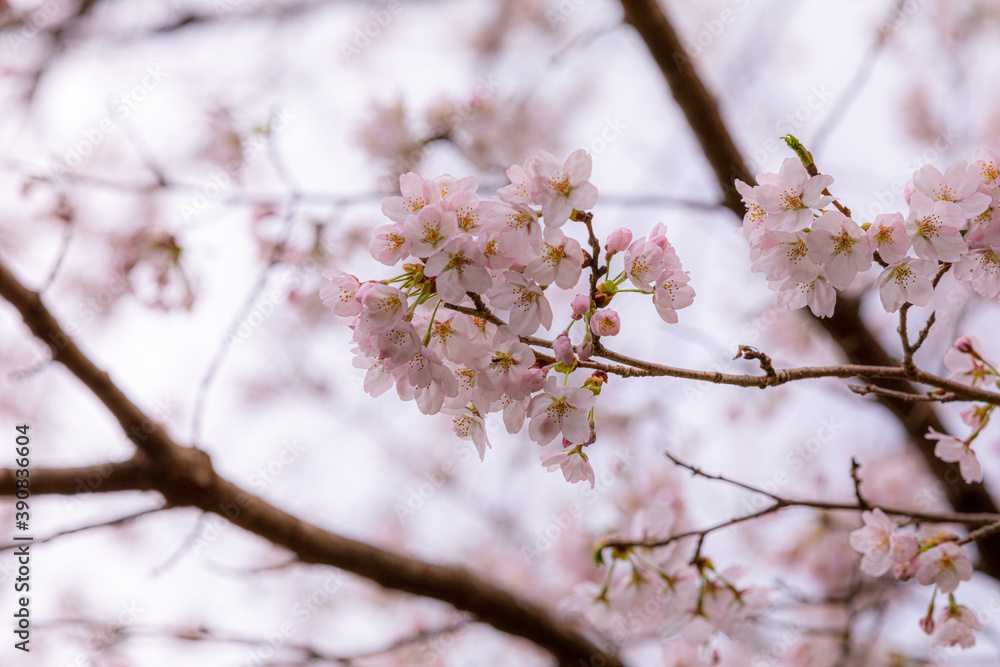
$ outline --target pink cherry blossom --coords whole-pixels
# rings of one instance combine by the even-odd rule
[[[828,175],[810,176],[805,168],[797,158],[786,158],[777,175],[769,174],[758,175],[759,184],[753,191],[758,203],[768,215],[763,222],[765,229],[783,232],[798,232],[810,226],[815,218],[814,210],[822,209],[832,201],[832,197],[821,194],[833,181],[833,177]]]
[[[571,154],[564,163],[560,164],[554,156],[542,150],[534,158],[533,166],[534,176],[529,184],[532,201],[542,206],[542,219],[546,226],[561,226],[567,221],[574,209],[585,211],[591,208],[596,204],[598,197],[597,188],[589,182],[592,166],[591,156],[584,150],[580,149]]]
[[[331,309],[335,314],[345,317],[355,316],[361,313],[361,304],[355,300],[355,296],[361,285],[357,278],[342,271],[328,269],[321,272],[322,277],[330,281],[320,288],[319,295],[324,305]]]
[[[872,511],[866,511],[861,514],[865,526],[850,533],[850,544],[853,549],[863,555],[861,566],[862,571],[872,576],[880,576],[888,571],[896,561],[892,558],[891,549],[891,538],[897,529],[894,523],[881,509],[877,508]]]
[[[665,267],[664,250],[661,245],[648,241],[643,236],[631,243],[625,252],[624,258],[625,272],[631,283],[637,288],[644,291],[649,290],[653,281],[661,274]]]
[[[410,254],[410,248],[406,242],[402,223],[394,223],[378,227],[369,245],[369,250],[373,258],[385,265],[393,266]]]
[[[893,265],[902,262],[908,251],[912,247],[912,243],[906,235],[905,220],[901,213],[878,215],[867,231],[875,250],[886,264]]]
[[[503,202],[513,207],[520,208],[525,208],[533,203],[530,192],[530,184],[535,175],[533,169],[533,159],[529,159],[524,165],[513,165],[506,170],[506,175],[512,183],[497,190],[497,197]]]
[[[976,293],[988,299],[994,299],[1000,292],[1000,256],[996,253],[1000,247],[987,245],[971,248],[969,252],[959,259],[951,269],[957,279],[968,282]]]
[[[597,310],[590,320],[590,328],[594,335],[601,336],[613,336],[619,333],[620,329],[620,317],[616,311],[609,309]]]
[[[416,215],[408,217],[403,225],[405,236],[410,245],[410,254],[419,257],[428,257],[443,246],[453,237],[458,234],[457,217],[454,212],[447,211],[441,206],[437,204],[424,207]]]
[[[810,259],[817,264],[823,266],[826,279],[837,289],[847,289],[859,272],[864,272],[871,266],[873,251],[871,240],[863,231],[858,224],[839,211],[826,211],[812,224],[812,233],[808,235],[807,244]]]
[[[962,605],[948,605],[939,612],[931,638],[931,646],[948,647],[957,645],[967,649],[975,645],[975,639],[973,632],[982,630],[981,624],[974,611]]]
[[[492,447],[486,432],[485,423],[481,414],[466,407],[455,410],[444,410],[452,416],[452,430],[461,440],[470,440],[474,443],[481,460],[484,460],[486,449]]]
[[[524,274],[534,280],[540,285],[548,285],[554,283],[562,289],[572,289],[578,282],[581,274],[584,258],[582,247],[578,241],[566,236],[559,228],[549,227],[544,230],[544,243],[540,254],[525,266]]]
[[[991,150],[985,149],[979,149],[974,154],[975,160],[973,168],[980,178],[981,187],[987,190],[991,190],[1000,185],[1000,155]]]
[[[356,293],[356,298],[359,302],[361,307],[361,323],[374,328],[383,329],[390,328],[402,319],[407,310],[407,297],[402,291],[394,287],[375,282],[368,282],[360,286]]]
[[[768,215],[758,202],[756,196],[755,188],[740,180],[735,180],[735,187],[741,195],[747,211],[744,217],[743,225],[741,230],[745,239],[750,243],[751,247],[756,246],[760,237],[765,231],[764,222]]]
[[[950,462],[957,462],[963,479],[968,483],[981,482],[983,477],[982,469],[974,451],[968,443],[949,435],[937,432],[934,428],[929,428],[927,439],[937,441],[934,452],[937,457],[943,461]]]
[[[929,302],[933,293],[932,276],[938,265],[928,260],[919,259],[911,260],[884,269],[876,280],[875,287],[879,289],[880,298],[883,306],[888,313],[896,312],[903,304],[908,302],[916,306],[924,306]]]
[[[429,257],[424,268],[425,275],[436,278],[435,282],[438,295],[447,303],[460,304],[467,299],[466,291],[481,295],[489,290],[493,283],[492,277],[486,267],[486,259],[471,236],[463,234],[450,240],[437,252]]]
[[[751,267],[752,271],[768,273],[770,281],[779,277],[792,279],[798,282],[808,282],[813,280],[822,272],[822,267],[810,258],[807,240],[809,235],[803,232],[792,234],[765,234],[760,237],[759,253]]]
[[[989,382],[993,373],[982,360],[978,358],[978,343],[965,337],[956,340],[955,344],[945,352],[943,359],[945,366],[952,374],[952,379],[974,386],[983,386]]]
[[[949,201],[934,201],[918,191],[914,193],[910,201],[910,212],[906,219],[906,231],[912,243],[915,254],[922,259],[947,262],[957,261],[968,249],[960,230],[967,224],[962,209],[956,204]]]
[[[662,272],[657,279],[653,289],[653,303],[658,315],[667,323],[678,323],[677,310],[690,306],[694,302],[695,291],[689,284],[690,278],[688,272],[676,269],[669,269]]]
[[[495,334],[490,354],[490,362],[486,369],[488,375],[498,391],[519,399],[529,395],[537,389],[533,386],[535,379],[530,372],[535,362],[535,357],[530,347],[520,341],[513,335],[508,327],[501,327]]]
[[[443,364],[439,356],[427,347],[423,347],[411,357],[410,361],[398,371],[396,384],[398,393],[403,400],[414,400],[423,414],[436,414],[442,409],[445,398],[457,396],[458,392],[458,384],[453,372]]]
[[[976,217],[988,207],[991,200],[990,196],[977,191],[982,181],[976,169],[971,169],[966,161],[961,160],[948,167],[944,174],[931,165],[924,165],[914,173],[913,184],[916,191],[933,200],[953,203],[960,207],[962,215],[966,219]]]
[[[790,278],[780,278],[776,280],[769,276],[769,286],[779,292],[779,300],[785,308],[793,310],[808,306],[813,314],[818,317],[829,317],[833,315],[836,302],[836,291],[822,274],[807,280],[801,281]]]
[[[952,541],[940,543],[917,556],[915,577],[921,585],[937,585],[942,593],[953,593],[961,581],[967,581],[972,578],[973,568],[964,550]]]
[[[382,199],[382,213],[391,220],[401,223],[416,214],[426,206],[440,202],[441,198],[440,188],[432,181],[426,180],[414,172],[410,172],[399,176],[401,196]]]
[[[539,327],[550,328],[553,316],[550,304],[540,288],[534,281],[518,273],[507,270],[488,294],[491,304],[496,308],[510,313],[509,327],[517,335],[532,335]]]
[[[573,448],[542,455],[541,460],[542,465],[551,472],[559,468],[567,482],[573,483],[588,481],[593,489],[595,485],[595,474],[587,457],[578,446]]]
[[[546,382],[542,393],[534,396],[529,404],[527,414],[530,420],[529,427],[529,437],[542,446],[552,441],[560,432],[571,444],[584,444],[591,438],[591,430],[588,415],[596,400],[595,394],[586,389],[569,386],[560,386],[555,377],[550,377]]]

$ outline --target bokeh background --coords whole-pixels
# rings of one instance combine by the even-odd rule
[[[563,158],[578,147],[591,151],[600,199],[593,212],[599,237],[625,225],[639,237],[663,221],[698,295],[676,326],[663,323],[645,299],[618,299],[623,326],[612,347],[635,358],[700,369],[752,372],[753,363],[732,360],[737,343],[757,346],[782,366],[839,363],[842,353],[813,321],[779,307],[763,276],[752,273],[744,239],[658,69],[617,3],[604,0],[192,2],[1,1],[0,11],[0,257],[37,290],[86,352],[177,439],[208,451],[220,473],[298,516],[340,533],[436,562],[457,563],[554,609],[582,582],[602,579],[591,555],[597,539],[624,533],[639,510],[670,506],[680,528],[702,526],[758,508],[761,499],[678,471],[662,452],[788,496],[851,501],[850,458],[861,461],[870,498],[898,506],[948,508],[893,416],[830,379],[760,391],[659,379],[608,382],[598,404],[599,441],[591,449],[597,489],[571,484],[540,466],[538,447],[491,416],[486,461],[451,433],[447,416],[426,417],[390,392],[376,400],[364,394],[350,351],[350,333],[317,299],[321,269],[337,267],[369,280],[392,275],[368,256],[367,243],[400,173],[477,175],[484,200],[506,183],[503,170],[544,148]],[[533,646],[472,622],[445,604],[393,593],[329,568],[295,564],[288,553],[211,515],[183,508],[57,538],[33,551],[35,633],[30,658],[0,646],[0,664],[63,666],[336,664],[335,655],[359,665],[545,665],[551,659]],[[791,132],[803,140],[859,222],[903,208],[902,185],[922,163],[942,168],[981,147],[1000,148],[1000,1],[896,1],[672,0],[663,3],[753,171],[775,171],[789,154],[778,138]],[[995,665],[1000,659],[1000,587],[978,573],[960,592],[986,626],[975,649],[962,653],[931,648],[918,626],[927,590],[862,578],[846,539],[858,516],[794,510],[709,536],[704,549],[719,565],[746,567],[743,581],[774,588],[772,613],[749,624],[743,641],[716,640],[724,665]],[[102,406],[29,335],[13,309],[0,304],[0,410],[5,425],[31,424],[34,466],[82,465],[129,458],[133,447]],[[943,374],[942,353],[960,333],[978,335],[988,352],[997,353],[997,306],[947,284],[934,308],[940,322],[916,360],[925,369]],[[33,499],[33,522],[39,537],[161,506],[157,494],[89,494]],[[896,319],[881,311],[870,273],[858,288],[866,321],[891,351],[897,351]],[[637,632],[624,655],[635,665],[678,664],[671,645]],[[1000,462],[993,428],[978,441],[988,486]],[[0,552],[0,605],[12,609],[12,556]],[[558,329],[569,316],[569,293],[553,299]],[[13,524],[12,510],[4,503],[0,525]],[[941,411],[956,426],[959,407]],[[425,637],[388,652],[394,641]]]

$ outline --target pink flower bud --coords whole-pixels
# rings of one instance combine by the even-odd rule
[[[906,563],[915,557],[919,551],[919,542],[916,536],[910,533],[893,533],[890,537],[890,556],[894,563]]]
[[[553,349],[556,359],[561,363],[567,364],[572,364],[574,360],[574,353],[572,344],[567,334],[562,332],[553,342]]]
[[[935,628],[935,624],[933,619],[930,613],[928,615],[920,620],[920,626],[925,633],[929,635],[933,634]]]
[[[966,337],[960,337],[954,342],[954,347],[961,352],[969,354],[973,353],[974,350],[972,341]]]
[[[620,317],[616,311],[609,309],[604,309],[594,313],[590,320],[590,327],[595,336],[612,336],[618,334],[620,330]]]
[[[545,385],[545,369],[534,367],[529,369],[525,375],[525,382],[524,386],[528,388],[530,394],[541,390]]]
[[[632,232],[627,228],[622,227],[615,230],[609,236],[605,248],[609,256],[627,249],[632,239]]]
[[[577,354],[580,360],[585,361],[589,359],[593,353],[593,343],[589,340],[587,340],[579,346],[578,346],[577,350]]]
[[[572,318],[575,320],[579,320],[589,312],[591,305],[589,297],[582,295],[577,295],[572,301],[571,305],[572,313]]]

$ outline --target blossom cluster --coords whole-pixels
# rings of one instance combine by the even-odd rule
[[[861,570],[870,575],[879,577],[892,569],[895,578],[904,581],[915,578],[921,585],[936,586],[927,617],[921,621],[921,626],[931,639],[933,645],[971,647],[975,642],[973,631],[982,630],[976,614],[969,608],[956,604],[954,594],[960,582],[971,580],[974,569],[963,548],[957,542],[958,536],[942,532],[929,539],[919,540],[915,534],[899,530],[894,522],[879,508],[862,513],[864,526],[852,532],[850,538],[851,547],[862,555]],[[934,601],[938,592],[948,594],[948,605],[934,618]]]
[[[578,149],[564,163],[543,151],[506,171],[511,183],[499,189],[492,201],[479,200],[477,179],[443,176],[430,180],[410,172],[399,177],[401,195],[383,199],[382,212],[391,222],[376,229],[369,249],[374,258],[387,266],[401,265],[402,273],[385,281],[363,281],[342,271],[325,270],[320,299],[352,328],[356,366],[365,370],[364,389],[376,397],[394,385],[402,400],[413,400],[424,414],[451,414],[455,433],[474,442],[482,458],[489,446],[484,419],[488,413],[501,413],[508,433],[519,433],[527,419],[530,439],[548,448],[541,458],[544,467],[561,470],[568,481],[594,481],[594,474],[583,448],[594,441],[593,408],[605,376],[599,371],[577,386],[568,382],[577,360],[590,357],[597,337],[617,335],[621,325],[619,314],[606,307],[618,292],[641,292],[651,297],[656,311],[665,322],[677,323],[677,310],[693,303],[694,292],[661,222],[649,236],[633,240],[629,229],[615,230],[606,241],[604,263],[586,253],[578,240],[564,232],[575,226],[596,246],[588,210],[596,204],[599,194],[590,180],[592,165],[590,154]],[[551,329],[554,316],[547,289],[575,290],[585,267],[591,268],[591,289],[573,299],[566,327],[550,343],[532,337],[540,328]],[[586,326],[581,342],[574,346],[569,337],[574,323],[582,321]],[[612,278],[607,264],[621,253],[626,267]],[[528,344],[551,346],[554,359],[538,357]]]
[[[876,261],[884,268],[875,281],[884,310],[895,313],[906,303],[922,307],[930,301],[939,275],[950,268],[956,280],[967,282],[978,295],[993,299],[1000,293],[1000,158],[993,150],[977,150],[973,164],[960,160],[942,172],[927,164],[918,169],[903,190],[908,212],[877,215],[874,220],[860,225],[837,206],[827,187],[833,183],[833,176],[810,173],[798,158],[786,158],[778,173],[758,174],[756,187],[737,180],[736,185],[747,208],[742,232],[750,245],[753,271],[766,273],[770,285],[790,309],[808,306],[816,316],[832,316],[838,290],[845,290]]]
[[[616,643],[624,643],[632,636],[679,638],[678,647],[694,656],[708,649],[711,639],[719,633],[735,640],[746,620],[761,616],[770,606],[770,589],[738,584],[744,570],[737,566],[719,569],[708,558],[700,557],[692,558],[690,547],[674,542],[665,547],[654,549],[635,547],[615,552],[607,559],[608,573],[603,583],[586,582],[576,585],[573,594],[562,604],[567,611],[583,615],[596,628]],[[634,514],[628,533],[629,540],[648,542],[665,539],[678,529],[678,518],[670,507],[654,498],[648,506]],[[597,554],[603,563],[603,546],[599,545]]]

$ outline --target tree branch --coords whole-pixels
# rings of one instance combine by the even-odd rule
[[[273,506],[216,474],[207,453],[177,444],[164,429],[149,418],[111,381],[110,377],[81,352],[44,305],[37,294],[23,286],[0,261],[0,295],[14,305],[33,334],[50,345],[54,359],[63,365],[97,396],[140,450],[133,465],[140,465],[137,481],[161,493],[170,505],[199,507],[293,552],[301,562],[333,566],[371,580],[384,587],[441,600],[506,633],[528,639],[555,656],[566,667],[598,661],[610,667],[624,667],[614,654],[604,651],[548,611],[489,583],[462,567],[430,564],[323,530]],[[62,474],[58,485],[32,478],[32,492],[74,493],[78,468]],[[9,471],[0,480],[0,489],[13,486],[13,475]],[[107,482],[98,489],[108,490]]]
[[[718,109],[718,103],[705,86],[681,47],[676,32],[656,0],[620,0],[625,12],[625,20],[637,30],[660,69],[712,168],[724,196],[724,204],[741,219],[745,214],[745,209],[732,182],[738,178],[750,184],[755,183]],[[910,444],[922,455],[928,467],[941,483],[944,495],[956,511],[998,513],[997,505],[982,484],[965,485],[955,465],[943,462],[934,455],[934,444],[924,438],[929,428],[947,432],[930,403],[902,400],[895,396],[879,394],[877,400],[894,414],[908,435]],[[819,323],[840,346],[851,363],[872,366],[894,366],[890,357],[861,319],[858,300],[840,295],[833,317],[818,319]],[[1000,534],[994,534],[978,542],[980,554],[979,570],[1000,580]],[[887,388],[907,394],[917,394],[907,381],[886,382]]]

